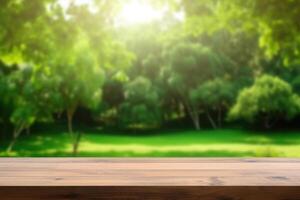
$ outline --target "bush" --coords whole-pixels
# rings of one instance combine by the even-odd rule
[[[255,81],[254,85],[241,91],[237,99],[236,103],[231,109],[229,113],[229,120],[234,120],[241,119],[245,120],[250,123],[255,122],[259,122],[263,124],[265,128],[271,128],[275,124],[277,120],[281,118],[289,120],[299,113],[300,109],[300,100],[299,96],[294,93],[291,86],[286,82],[277,77],[272,76],[268,75],[263,75]]]

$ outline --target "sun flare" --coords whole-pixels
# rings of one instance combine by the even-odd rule
[[[135,24],[145,23],[162,18],[164,14],[163,10],[156,9],[148,3],[135,0],[136,1],[132,1],[125,5],[124,6],[119,15],[117,19],[117,23],[120,24],[130,25]]]

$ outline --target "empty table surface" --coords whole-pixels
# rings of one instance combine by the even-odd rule
[[[216,158],[208,159],[198,158],[0,158],[0,186],[300,186],[300,159],[294,159],[266,158],[260,159],[250,159]]]

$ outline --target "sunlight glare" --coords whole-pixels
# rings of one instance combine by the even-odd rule
[[[121,12],[117,18],[117,23],[120,24],[129,25],[150,22],[162,18],[164,14],[164,10],[159,10],[154,8],[150,5],[144,2],[139,1],[135,0],[136,1],[132,1],[124,6]]]

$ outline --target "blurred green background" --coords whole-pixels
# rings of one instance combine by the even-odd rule
[[[300,1],[286,0],[198,0],[139,0],[1,0],[0,13],[0,156],[90,156],[123,157],[300,157]]]

